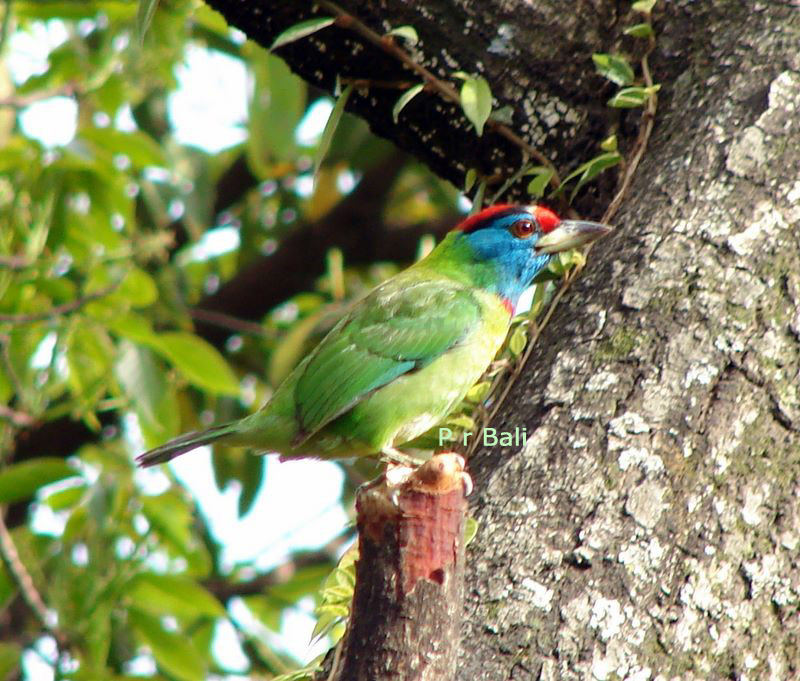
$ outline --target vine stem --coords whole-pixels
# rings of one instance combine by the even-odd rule
[[[390,37],[382,36],[330,0],[318,0],[318,5],[336,16],[338,26],[351,29],[369,42],[391,55],[416,74],[430,87],[445,99],[461,106],[461,100],[458,91],[449,83],[439,78],[426,68],[417,62]],[[553,171],[551,182],[555,188],[561,183],[556,170],[548,158],[518,135],[508,126],[490,117],[485,124],[520,149],[526,155]]]
[[[265,327],[260,324],[215,311],[202,308],[189,308],[189,314],[193,319],[227,329],[236,333],[254,336],[263,338],[267,336]]]
[[[521,374],[538,340],[553,314],[559,302],[579,273],[577,266],[565,276],[559,289],[551,301],[545,314],[540,323],[534,322],[535,327],[522,355],[515,365],[491,411],[487,412],[479,431],[479,436],[472,439],[466,454],[467,458],[473,453],[478,444],[482,439],[482,433],[487,423],[491,422],[494,418]]]
[[[617,192],[603,215],[602,222],[607,222],[617,213],[628,191],[634,175],[647,147],[654,125],[657,106],[657,96],[654,92],[649,97],[642,116],[642,123],[627,164]],[[652,37],[650,48],[640,61],[646,87],[652,87],[653,83],[649,68],[648,56],[655,46]]]
[[[602,222],[607,223],[616,215],[630,187],[633,177],[646,150],[654,125],[657,103],[657,96],[653,93],[648,99],[647,104],[642,114],[642,122],[616,193],[603,215]],[[545,314],[540,323],[534,322],[535,328],[522,355],[512,371],[491,411],[487,412],[480,425],[479,434],[483,432],[486,424],[493,420],[521,374],[541,334],[549,322],[558,304],[584,267],[576,266],[565,275],[561,285],[551,301]],[[650,47],[641,60],[642,74],[647,87],[652,87],[653,83],[649,68],[648,57],[655,45],[652,37]],[[466,454],[468,459],[482,439],[480,435],[472,439]],[[587,256],[593,244],[589,244],[584,252]]]
[[[54,622],[54,618],[37,589],[30,574],[22,561],[4,518],[4,512],[0,511],[0,555],[9,573],[19,589],[21,596],[43,628],[55,638],[62,648],[67,642],[65,634],[58,629]]]
[[[116,282],[104,288],[71,301],[53,307],[48,310],[42,312],[25,314],[0,314],[0,322],[21,323],[27,323],[41,321],[45,321],[77,310],[90,302],[100,299],[114,292],[121,285],[124,276]]]

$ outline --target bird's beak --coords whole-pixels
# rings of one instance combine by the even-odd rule
[[[598,223],[583,221],[564,220],[559,223],[557,227],[540,238],[535,245],[535,250],[540,253],[551,254],[560,252],[579,247],[592,242],[610,232],[612,228],[606,225]]]

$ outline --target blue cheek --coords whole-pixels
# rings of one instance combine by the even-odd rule
[[[497,273],[496,292],[502,297],[515,303],[539,271],[548,265],[551,255],[536,255],[533,249],[535,242],[529,241],[521,241],[515,238],[504,229],[483,229],[468,235],[468,239],[477,259],[494,263]]]

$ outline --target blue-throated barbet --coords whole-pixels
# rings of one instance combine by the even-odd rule
[[[490,364],[505,339],[517,299],[556,253],[590,243],[611,229],[598,223],[563,220],[543,206],[495,205],[464,219],[423,259],[378,286],[352,308],[286,378],[266,404],[250,416],[197,432],[187,433],[137,457],[143,466],[164,462],[197,447],[218,441],[281,454],[284,459],[307,457],[332,458],[382,454],[392,459],[402,446],[436,425],[454,409]]]

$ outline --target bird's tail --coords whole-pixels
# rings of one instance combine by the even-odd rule
[[[234,428],[235,422],[231,422],[212,427],[206,430],[186,433],[140,455],[135,459],[141,467],[148,467],[167,462],[180,455],[196,448],[213,442],[235,432]]]

